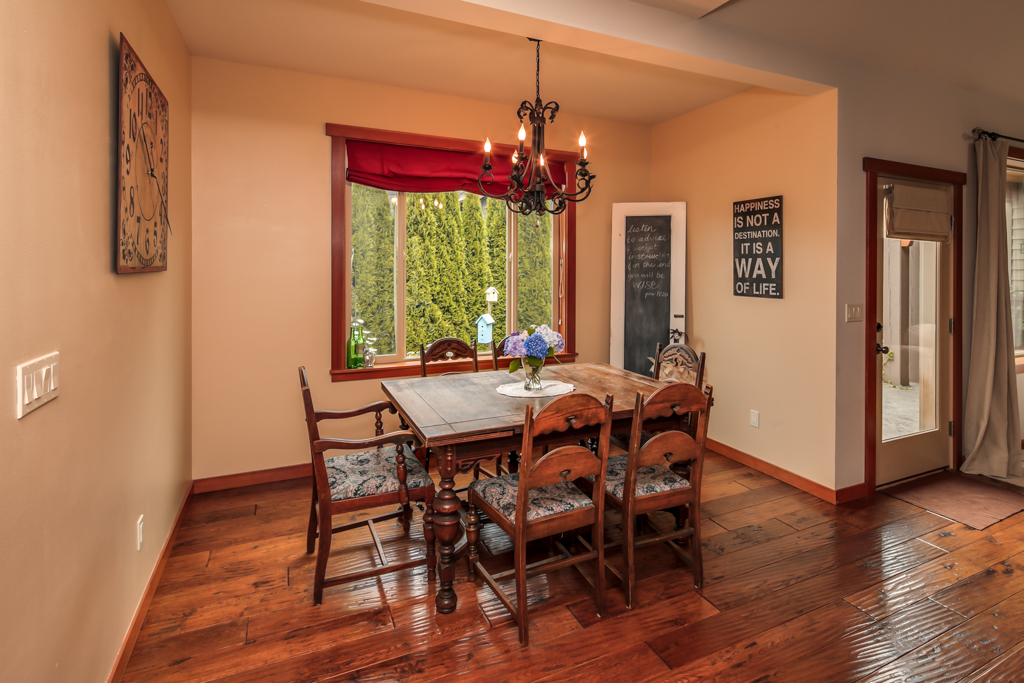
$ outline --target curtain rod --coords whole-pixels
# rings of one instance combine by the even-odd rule
[[[1024,139],[1009,136],[993,132],[987,131],[979,127],[973,129],[972,132],[977,138],[987,138],[994,141],[999,138],[1003,138],[1009,140],[1024,143]]]

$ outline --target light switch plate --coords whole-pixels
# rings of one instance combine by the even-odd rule
[[[863,321],[863,304],[846,304],[846,322],[858,322]]]
[[[32,411],[57,397],[59,392],[59,354],[55,352],[17,366],[17,416],[19,420]]]

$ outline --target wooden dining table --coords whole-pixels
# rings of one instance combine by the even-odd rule
[[[424,447],[430,448],[436,455],[440,478],[439,491],[433,505],[433,524],[439,547],[439,583],[435,603],[440,614],[456,610],[457,596],[453,588],[456,541],[459,535],[461,501],[453,490],[457,472],[470,470],[480,460],[510,451],[510,471],[517,471],[517,462],[513,456],[521,446],[526,407],[532,405],[536,412],[554,397],[517,398],[501,395],[496,390],[500,385],[523,380],[523,372],[510,375],[505,370],[382,381],[383,390]],[[603,401],[608,393],[614,398],[612,434],[628,434],[638,391],[648,395],[667,383],[602,363],[573,363],[545,366],[542,378],[574,384],[576,392],[589,394]],[[681,418],[667,418],[664,425],[651,425],[660,429],[680,427]]]

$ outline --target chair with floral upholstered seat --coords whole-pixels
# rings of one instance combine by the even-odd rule
[[[702,473],[709,414],[712,403],[712,390],[710,385],[703,391],[693,385],[676,382],[659,389],[644,400],[642,393],[637,393],[628,455],[609,457],[605,482],[606,502],[622,514],[622,541],[625,558],[625,572],[621,573],[610,562],[608,568],[624,584],[627,607],[632,608],[635,602],[635,549],[656,543],[665,543],[693,569],[695,587],[701,587],[703,581],[700,524],[700,498]],[[676,430],[660,432],[642,444],[641,431],[645,420],[679,416],[687,413],[695,416],[695,436]],[[637,518],[662,509],[676,511],[678,522],[674,530],[637,537]],[[688,465],[683,474],[671,465],[684,464]],[[684,539],[688,542],[685,550],[676,542]],[[593,485],[587,482],[585,489]]]
[[[434,484],[423,466],[413,457],[405,457],[417,445],[412,431],[399,431],[384,435],[382,416],[384,411],[396,412],[389,402],[383,401],[350,411],[315,411],[304,367],[299,367],[299,374],[314,473],[313,493],[307,537],[307,553],[312,553],[320,539],[314,575],[314,604],[322,604],[323,588],[427,564],[429,578],[434,578],[436,561],[433,525]],[[326,578],[326,572],[333,534],[364,526],[369,528],[381,565],[371,569]],[[394,564],[389,563],[376,531],[375,523],[398,518],[408,533],[412,514],[411,501],[424,501],[423,530],[427,550],[424,557]],[[320,437],[318,423],[324,420],[349,418],[370,413],[375,413],[375,438],[360,441]],[[333,527],[333,515],[370,509],[393,504],[402,506],[396,512]],[[369,449],[358,452],[327,458],[324,453],[336,449]]]
[[[528,645],[527,575],[594,561],[594,577],[582,574],[595,589],[598,613],[605,614],[604,600],[603,489],[612,420],[612,396],[607,396],[604,402],[586,394],[568,394],[554,399],[534,415],[532,406],[527,407],[522,446],[522,461],[518,473],[472,482],[469,487],[466,527],[468,548],[469,581],[474,581],[478,572],[518,623],[520,644]],[[494,523],[514,540],[514,569],[492,575],[481,565],[478,555],[479,510],[483,510]],[[526,542],[590,526],[592,530],[592,547],[584,542],[587,552],[572,555],[558,540],[554,544],[561,554],[526,565]],[[570,443],[552,449],[534,460],[534,439],[551,435],[560,443]],[[596,453],[573,442],[580,438],[573,433],[592,432],[596,427],[601,431]],[[516,604],[503,590],[497,582],[511,575],[515,576]],[[598,483],[597,492],[587,497],[576,484],[591,475]]]

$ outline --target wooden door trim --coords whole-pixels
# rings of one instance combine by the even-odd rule
[[[865,335],[865,431],[864,490],[866,495],[872,494],[876,487],[877,429],[875,406],[877,398],[876,356],[875,345],[878,337],[874,325],[877,321],[877,259],[878,255],[877,180],[880,175],[901,177],[906,179],[949,184],[954,187],[953,288],[952,314],[954,322],[952,383],[953,449],[954,465],[958,470],[963,460],[962,437],[963,408],[962,385],[963,323],[962,299],[963,259],[963,190],[966,183],[966,173],[864,157],[863,169],[866,173],[866,243],[867,249],[866,268]]]

